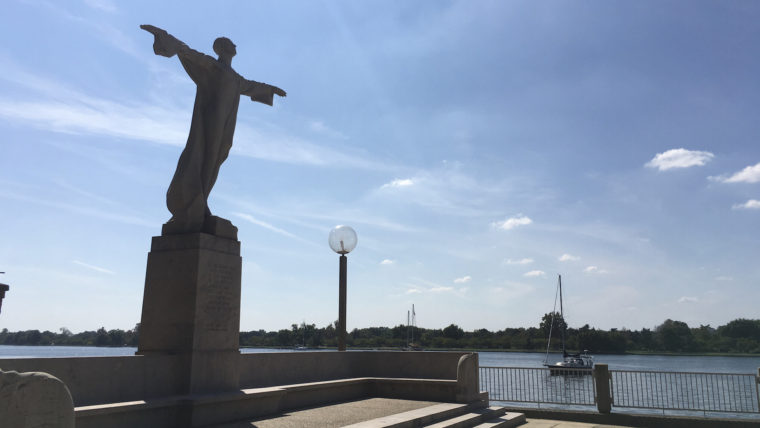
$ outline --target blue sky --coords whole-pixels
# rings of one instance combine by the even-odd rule
[[[419,326],[438,329],[454,322],[465,329],[537,326],[542,315],[552,309],[557,274],[564,275],[566,316],[571,326],[651,328],[668,318],[716,326],[740,317],[758,318],[760,194],[760,3],[752,1],[521,2],[515,1],[209,2],[5,1],[0,24],[0,261],[1,281],[11,285],[0,318],[0,329],[130,328],[139,322],[149,241],[169,217],[164,196],[189,130],[195,87],[176,59],[153,55],[151,35],[139,29],[140,23],[160,26],[198,50],[210,53],[214,38],[227,35],[238,47],[232,66],[246,78],[278,85],[289,93],[272,107],[242,99],[232,154],[223,166],[209,203],[212,211],[238,225],[243,259],[241,328],[275,330],[303,321],[323,326],[337,319],[337,256],[328,247],[327,236],[333,226],[344,223],[356,229],[360,243],[349,256],[348,328],[406,323],[406,311],[415,303]]]

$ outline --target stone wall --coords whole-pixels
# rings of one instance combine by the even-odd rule
[[[43,372],[51,374],[65,383],[71,393],[75,406],[146,399],[178,394],[181,389],[180,377],[177,368],[176,359],[172,357],[156,357],[129,356],[125,357],[91,357],[55,358],[0,359],[0,370],[14,370],[20,372]]]
[[[463,352],[367,352],[293,352],[240,354],[240,388],[252,388],[360,377],[380,377],[457,380],[457,364]],[[182,363],[177,356],[128,356],[117,357],[36,358],[32,359],[0,359],[0,369],[22,372],[39,371],[48,373],[62,380],[70,390],[75,406],[149,399],[181,394],[186,385],[181,371]]]
[[[261,387],[359,377],[382,377],[457,380],[457,363],[464,352],[418,352],[369,351],[365,352],[306,352],[241,354],[241,367],[240,388]]]

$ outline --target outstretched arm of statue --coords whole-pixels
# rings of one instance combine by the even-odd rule
[[[154,52],[155,54],[167,57],[171,57],[180,52],[189,49],[186,44],[170,34],[166,30],[150,25],[140,25],[140,28],[154,35],[155,38],[153,46]]]
[[[241,94],[250,97],[252,101],[260,102],[272,106],[273,104],[273,98],[275,94],[281,97],[286,97],[286,92],[280,88],[275,86],[250,80],[246,80],[242,89]]]

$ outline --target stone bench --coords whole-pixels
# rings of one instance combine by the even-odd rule
[[[367,397],[379,397],[447,401],[451,401],[456,395],[457,381],[445,379],[422,379],[365,377],[311,382],[272,387],[243,389],[238,391],[213,394],[180,395],[147,400],[130,401],[75,407],[77,428],[97,427],[172,426],[182,417],[191,419],[181,422],[187,426],[200,426],[210,423],[217,423],[221,418],[231,421],[272,414],[294,409]],[[192,407],[191,416],[182,410],[187,407]]]

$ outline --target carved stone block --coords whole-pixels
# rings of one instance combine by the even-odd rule
[[[20,373],[13,371],[4,372],[0,370],[0,426],[18,428],[74,428],[74,406],[69,390],[62,381],[55,377],[46,373],[38,372]]]

